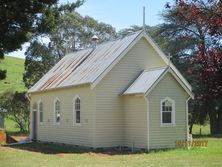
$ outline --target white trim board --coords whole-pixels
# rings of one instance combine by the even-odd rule
[[[149,109],[150,105],[149,104],[149,100],[145,95],[144,98],[146,100],[147,104],[147,149],[149,152],[150,148],[150,120],[149,117],[150,119]]]

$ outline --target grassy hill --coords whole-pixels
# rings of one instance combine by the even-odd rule
[[[0,93],[2,93],[7,90],[19,91],[23,91],[27,89],[25,87],[23,81],[24,66],[24,62],[25,60],[23,59],[7,56],[6,55],[4,60],[0,62],[0,69],[6,69],[7,71],[7,75],[6,79],[2,80],[0,80]]]

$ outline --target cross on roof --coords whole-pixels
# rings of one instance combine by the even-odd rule
[[[170,65],[171,59],[172,57],[170,53],[169,52],[167,57],[168,59],[168,65]]]

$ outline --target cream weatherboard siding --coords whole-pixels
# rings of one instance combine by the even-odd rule
[[[123,98],[121,95],[124,91],[139,75],[143,70],[149,68],[166,66],[166,64],[148,43],[144,38],[141,38],[132,48],[112,69],[99,83],[95,88],[96,98],[95,124],[95,130],[94,139],[96,147],[109,147],[120,146],[124,144],[124,132],[123,128],[124,124],[123,109]]]
[[[87,87],[80,87],[60,89],[38,93],[33,93],[31,97],[31,106],[37,102],[41,99],[43,103],[43,110],[44,115],[43,120],[44,120],[42,125],[38,124],[37,132],[37,140],[43,141],[63,143],[93,147],[93,114],[95,110],[95,96],[92,90],[91,91],[89,86]],[[76,95],[80,96],[81,102],[81,126],[73,126],[73,100]],[[60,99],[61,105],[61,120],[60,125],[54,125],[54,100],[56,97]],[[32,112],[31,117],[32,119]]]
[[[149,100],[149,132],[150,136],[149,141],[150,149],[163,148],[171,148],[175,147],[175,141],[178,140],[185,140],[187,136],[186,113],[186,101],[189,95],[185,92],[185,91],[179,84],[170,73],[167,73],[162,79],[155,87],[150,93],[147,97]],[[175,126],[161,126],[160,116],[160,101],[166,97],[169,97],[175,101]]]
[[[132,148],[132,147],[137,148],[143,148],[147,149],[148,143],[147,138],[148,134],[147,127],[147,103],[144,97],[142,96],[136,96],[132,95],[134,96],[124,96],[124,134],[124,146]]]

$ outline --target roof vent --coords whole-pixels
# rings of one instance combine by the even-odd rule
[[[97,45],[99,39],[98,36],[94,35],[93,34],[92,41],[92,45],[93,49],[95,49]]]

